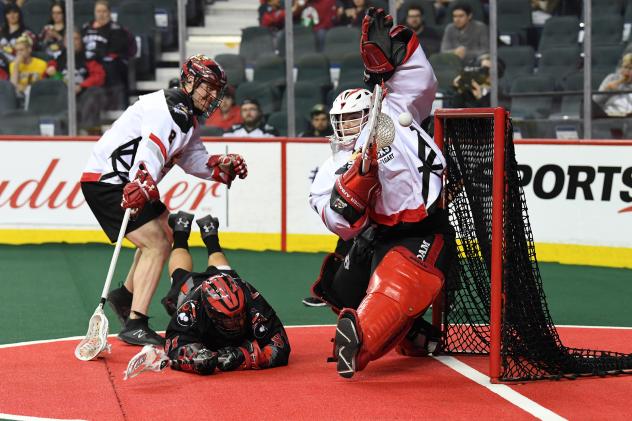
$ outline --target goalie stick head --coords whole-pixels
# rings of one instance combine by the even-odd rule
[[[356,141],[365,125],[367,124],[372,103],[372,96],[371,92],[365,89],[348,89],[339,94],[335,99],[329,114],[334,133],[330,138],[332,149],[336,152],[339,150],[352,150]]]
[[[245,307],[245,295],[243,290],[235,281],[232,277],[226,274],[211,277],[203,282],[201,286],[202,298],[203,306],[208,316],[219,333],[228,338],[234,338],[243,334],[245,329],[246,316]]]

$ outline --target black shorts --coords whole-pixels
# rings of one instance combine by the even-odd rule
[[[121,202],[123,193],[123,184],[112,184],[100,182],[81,182],[82,192],[86,201],[103,230],[112,243],[116,242],[118,237],[125,211],[121,206]],[[155,202],[147,203],[134,219],[130,219],[126,230],[126,234],[131,232],[142,226],[148,222],[157,218],[168,208],[159,200]]]

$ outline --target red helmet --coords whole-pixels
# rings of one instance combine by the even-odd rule
[[[203,306],[207,314],[218,331],[227,338],[234,338],[244,333],[245,329],[246,314],[245,309],[245,295],[243,289],[237,284],[233,278],[225,274],[213,276],[203,282],[201,286]]]
[[[203,100],[204,105],[201,110],[194,107],[196,111],[206,117],[212,113],[219,105],[224,95],[227,83],[227,78],[221,66],[211,58],[201,54],[197,54],[188,58],[182,65],[180,77],[180,82],[183,87],[192,75],[193,79],[193,86],[189,95],[192,97],[197,88],[204,82],[208,84],[208,89],[207,94]],[[215,90],[218,94],[214,97],[209,91]]]

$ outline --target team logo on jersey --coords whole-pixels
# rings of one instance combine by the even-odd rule
[[[377,157],[378,161],[382,164],[384,164],[388,162],[394,158],[394,154],[392,151],[392,147],[390,146],[385,146],[378,151],[378,155]]]
[[[251,322],[255,338],[259,339],[265,337],[268,331],[268,329],[265,324],[269,320],[261,314],[257,312],[253,318]]]
[[[176,320],[178,324],[184,327],[191,327],[196,322],[197,318],[197,307],[194,301],[189,300],[184,303],[180,307],[177,312]]]
[[[189,117],[190,111],[188,107],[184,104],[182,103],[178,103],[171,107],[172,111],[177,114],[180,114],[187,118]]]

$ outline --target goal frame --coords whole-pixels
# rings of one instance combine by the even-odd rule
[[[477,108],[437,109],[434,114],[434,141],[444,151],[444,130],[446,120],[451,119],[474,118],[493,118],[494,130],[493,128],[494,146],[492,193],[492,221],[491,278],[489,375],[491,383],[499,383],[501,368],[501,332],[502,328],[503,244],[504,233],[503,218],[505,183],[505,136],[509,114],[502,106],[493,108]],[[432,323],[441,329],[443,295],[439,295],[433,304]],[[445,195],[442,199],[442,207],[446,207]]]

